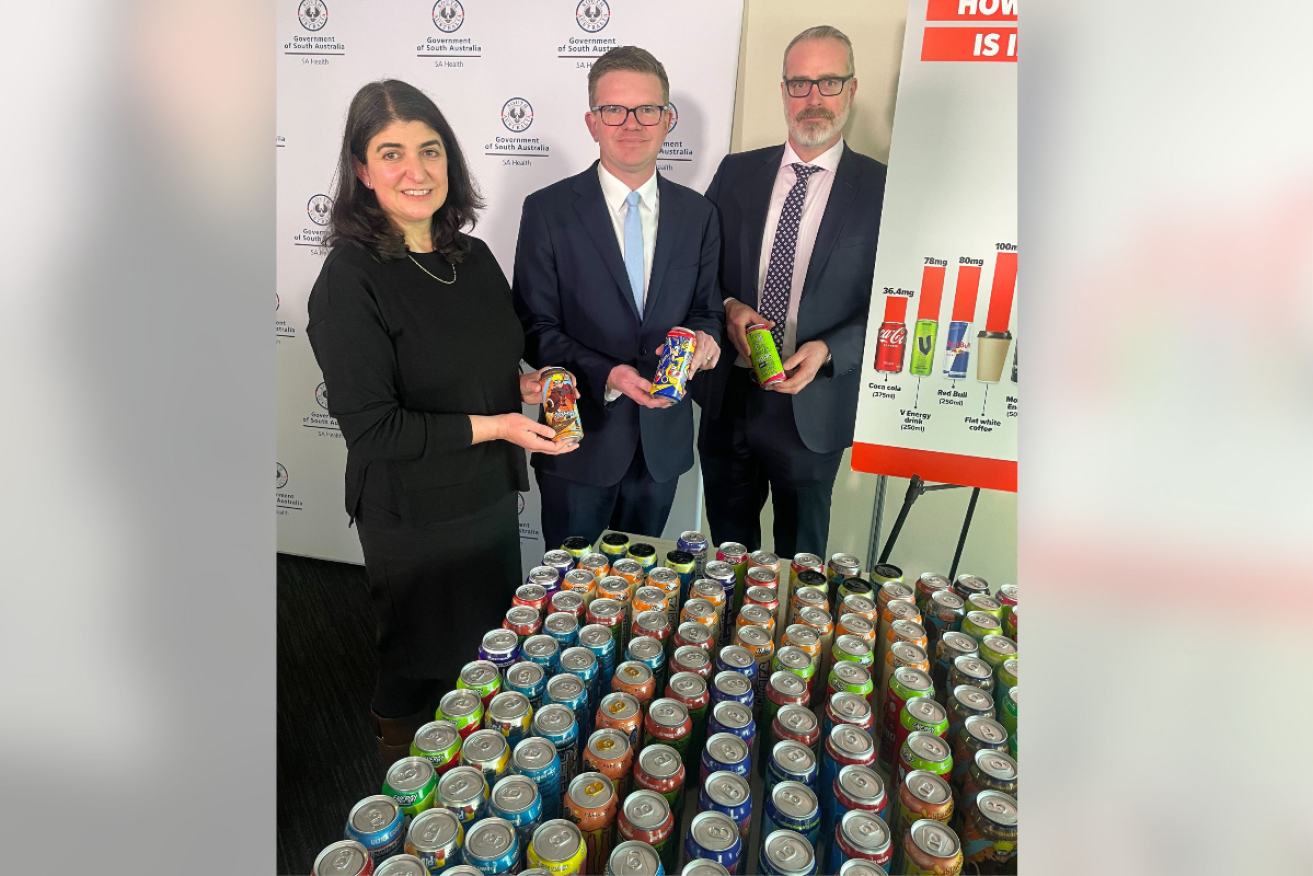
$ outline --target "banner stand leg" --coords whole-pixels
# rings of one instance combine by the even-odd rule
[[[866,553],[868,572],[873,569],[876,564],[874,560],[878,553],[888,479],[888,475],[877,475],[877,487],[873,509],[872,522],[868,540],[868,549]]]
[[[879,555],[878,564],[887,563],[912,507],[918,498],[926,492],[962,488],[961,484],[939,484],[929,485],[918,475],[912,475],[903,503],[888,539]],[[949,574],[950,581],[954,579],[977,503],[980,491],[980,487],[973,487]],[[879,527],[882,522],[884,497],[888,477],[880,474],[874,511],[869,556],[874,556],[879,536]],[[870,563],[871,569],[877,563]]]

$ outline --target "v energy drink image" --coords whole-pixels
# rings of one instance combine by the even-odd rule
[[[937,337],[937,320],[921,319],[916,322],[910,369],[910,374],[918,376],[929,376],[932,372],[935,344]]]

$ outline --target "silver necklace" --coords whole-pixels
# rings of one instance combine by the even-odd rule
[[[456,269],[454,263],[449,261],[449,265],[453,268],[453,276],[451,280],[445,280],[435,275],[429,271],[407,252],[407,257],[421,270],[432,278],[445,285],[453,285],[456,281]]]

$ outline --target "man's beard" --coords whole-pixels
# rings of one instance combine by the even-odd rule
[[[786,112],[786,124],[791,135],[798,144],[806,148],[815,148],[825,143],[846,126],[851,110],[851,99],[848,99],[837,117],[825,108],[809,108],[798,113],[804,117],[799,121],[796,116],[791,116]]]

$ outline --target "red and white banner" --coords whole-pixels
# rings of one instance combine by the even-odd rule
[[[854,470],[1010,491],[1017,490],[1016,429],[1019,411],[1016,310],[1018,258],[1017,233],[1017,21],[1015,0],[913,0],[909,10],[869,322],[852,465]]]

